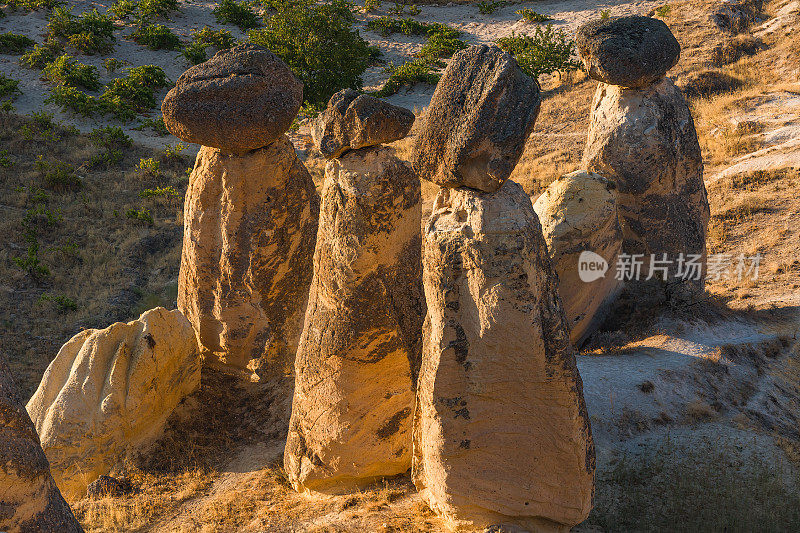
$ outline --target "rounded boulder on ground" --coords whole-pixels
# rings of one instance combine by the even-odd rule
[[[185,141],[216,148],[229,153],[240,154],[269,145],[289,129],[302,103],[303,85],[280,59],[269,51],[251,44],[245,44],[217,53],[212,59],[189,69],[180,76],[175,87],[168,93],[161,106],[165,124],[172,134]]]
[[[630,88],[638,88],[647,86],[659,80],[678,62],[680,55],[680,45],[666,24],[658,19],[641,16],[626,16],[597,20],[586,24],[578,30],[576,41],[577,50],[590,78],[609,84]]]
[[[343,89],[332,96],[325,111],[317,119],[312,129],[312,137],[317,147],[324,156],[329,159],[337,158],[349,150],[364,148],[403,139],[410,131],[415,119],[413,112],[368,95],[362,95],[351,89]]]

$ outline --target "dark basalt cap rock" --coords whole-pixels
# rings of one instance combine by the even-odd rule
[[[590,78],[606,83],[629,88],[641,88],[652,84],[660,79],[678,62],[680,55],[680,45],[665,23],[657,19],[641,16],[626,16],[594,21],[584,25],[578,31],[576,41],[577,50]]]
[[[467,187],[493,193],[507,180],[522,154],[526,141],[534,126],[541,105],[540,88],[538,82],[524,73],[513,57],[496,46],[476,45],[455,54],[437,85],[416,142],[412,158],[413,167],[418,176],[444,187]]]
[[[268,50],[251,44],[244,44],[218,53],[211,59],[189,69],[180,76],[175,87],[168,93],[161,106],[165,124],[171,133],[182,140],[220,149],[225,152],[240,154],[269,145],[289,129],[302,103],[303,85],[285,64]]]
[[[322,154],[329,159],[337,158],[347,151],[391,142],[406,137],[414,122],[415,116],[410,110],[390,104],[383,100],[367,95],[362,95],[351,89],[343,89],[332,96],[325,111],[318,117],[312,128],[312,137],[315,144]]]

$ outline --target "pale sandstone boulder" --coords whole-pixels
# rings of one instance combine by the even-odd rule
[[[578,54],[582,61],[589,77],[605,83],[627,87],[645,87],[659,80],[678,62],[681,50],[678,42],[668,27],[663,21],[653,18],[635,15],[595,20],[584,25],[578,30],[575,41]]]
[[[421,287],[420,238],[421,211],[420,184],[414,173],[385,146],[352,151],[327,163],[319,229],[314,261],[314,275],[303,334],[297,354],[295,392],[283,464],[295,489],[336,493],[356,488],[374,479],[406,472],[411,465],[411,432],[415,377],[421,350],[421,332],[424,309]]]
[[[412,159],[415,172],[422,178],[447,187],[467,187],[489,192],[496,191],[510,175],[521,155],[526,141],[534,126],[541,104],[539,83],[524,73],[511,55],[494,46],[476,45],[455,54],[439,81],[423,119],[423,124],[417,136]]]
[[[145,312],[136,320],[126,323],[118,322],[102,330],[88,329],[76,335],[62,347],[47,369],[37,390],[26,406],[41,439],[42,447],[50,462],[56,483],[68,498],[79,498],[84,494],[88,485],[100,476],[107,474],[129,452],[146,446],[160,434],[167,418],[181,401],[200,386],[200,362],[195,336],[189,323],[178,310],[169,311],[160,307]]]
[[[322,154],[329,159],[339,157],[348,150],[368,147],[391,142],[404,138],[410,130],[415,120],[415,114],[407,109],[393,105],[381,99],[366,95],[362,95],[351,89],[343,89],[332,96],[325,111],[315,120],[311,130],[313,141]]]
[[[552,263],[559,277],[559,292],[571,331],[570,339],[575,346],[579,346],[599,325],[621,288],[621,282],[616,279],[614,267],[622,247],[622,235],[617,218],[616,200],[613,183],[596,174],[580,170],[561,177],[549,185],[533,205],[539,219]],[[586,271],[582,280],[579,269],[580,259],[598,261],[584,252],[597,253],[606,263],[608,269],[603,276],[593,280],[592,271]]]
[[[220,52],[204,63],[191,67],[178,78],[176,85],[166,96],[162,103],[162,112],[165,124],[172,134],[185,141],[218,148],[229,153],[242,154],[265,146],[280,138],[289,129],[302,103],[303,86],[285,63],[266,49],[247,43]]]
[[[40,445],[36,429],[24,407],[5,358],[0,352],[0,530],[10,533],[59,532],[70,533],[83,531],[56,485],[51,473],[48,461]]]
[[[298,158],[290,141],[284,136],[267,147],[239,156],[229,155],[211,147],[203,147],[198,154],[185,199],[183,248],[179,281],[178,306],[194,327],[201,348],[210,363],[217,363],[236,372],[261,375],[268,370],[282,372],[290,368],[301,330],[304,310],[312,274],[312,261],[318,221],[318,197],[310,174]]]
[[[675,267],[680,254],[705,256],[707,227],[710,213],[703,177],[703,160],[693,120],[685,98],[669,78],[662,78],[661,82],[643,89],[629,89],[600,83],[594,97],[587,145],[584,153],[582,167],[596,172],[614,182],[617,187],[617,204],[620,224],[623,232],[623,252],[627,254],[644,254],[646,268],[652,253],[660,260],[665,253],[671,262],[668,278],[676,274]],[[702,281],[695,282],[702,287]]]
[[[533,531],[564,530],[584,520],[593,506],[594,448],[579,375],[558,290],[558,279],[550,262],[540,226],[527,195],[516,182],[507,182],[498,192],[489,194],[466,189],[441,189],[423,233],[423,277],[427,308],[414,423],[414,481],[433,510],[440,514],[449,528],[472,530],[502,524],[527,528]]]

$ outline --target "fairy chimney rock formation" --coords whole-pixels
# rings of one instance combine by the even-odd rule
[[[225,153],[241,154],[266,146],[278,139],[289,129],[302,103],[303,85],[282,61],[269,51],[252,44],[243,44],[219,52],[210,60],[190,68],[179,77],[175,87],[169,91],[162,104],[162,112],[165,124],[171,133],[182,140],[220,149]]]
[[[269,51],[250,45],[241,45],[215,55],[212,59],[185,72],[165,100],[162,108],[169,130],[182,139],[203,144],[190,177],[184,208],[184,238],[179,283],[178,306],[193,326],[207,362],[251,379],[289,370],[299,338],[312,269],[312,260],[318,220],[318,198],[312,179],[286,135],[302,101],[302,85],[286,66]]]
[[[707,227],[710,213],[703,177],[702,155],[690,109],[683,94],[664,74],[677,60],[676,42],[662,22],[642,17],[621,17],[584,25],[578,32],[579,51],[591,77],[600,80],[592,105],[588,139],[581,167],[597,173],[616,183],[619,218],[623,234],[623,254],[640,255],[644,260],[642,277],[646,276],[652,259],[660,262],[659,277],[674,278],[680,275],[678,268],[682,259],[705,263]],[[691,279],[696,285],[703,286],[703,279]]]
[[[59,488],[70,498],[82,497],[89,484],[100,476],[105,475],[131,451],[146,446],[160,434],[168,417],[180,402],[200,386],[200,362],[195,336],[190,324],[179,311],[157,308],[144,312],[137,320],[126,323],[118,322],[102,330],[88,329],[77,334],[62,347],[47,369],[37,390],[26,406],[35,425]]]
[[[405,472],[411,465],[411,435],[415,380],[420,358],[422,321],[424,311],[421,286],[420,231],[421,216],[420,183],[410,167],[397,158],[390,147],[376,146],[348,151],[327,163],[322,196],[318,238],[314,258],[314,273],[303,332],[295,363],[295,387],[289,432],[283,461],[291,483],[297,490],[336,493],[355,489],[375,479]],[[360,136],[367,138],[372,134],[350,130],[350,139]],[[383,114],[403,115],[385,106]],[[338,99],[335,95],[326,114],[330,114]]]
[[[594,467],[593,441],[568,326],[558,292],[558,282],[531,201],[520,185],[509,181],[496,193],[484,193],[464,188],[440,190],[423,234],[423,277],[427,306],[415,417],[413,481],[433,510],[453,529],[478,529],[493,525],[515,525],[531,530],[566,529],[585,520],[592,507]]]
[[[568,327],[558,292],[558,283],[532,203],[520,185],[506,180],[519,158],[536,117],[540,100],[538,84],[523,74],[512,57],[492,47],[475,46],[454,56],[435,92],[426,121],[417,138],[414,161],[419,175],[441,185],[423,233],[423,282],[427,306],[413,430],[413,480],[427,502],[453,530],[480,530],[489,527],[565,530],[586,518],[593,504],[594,447]]]
[[[571,341],[578,347],[599,325],[621,288],[621,282],[616,279],[614,268],[622,246],[622,236],[617,217],[616,200],[613,183],[594,173],[579,170],[561,177],[548,186],[533,205],[539,219],[552,262],[559,278],[559,290],[565,313],[571,328]],[[588,269],[588,264],[593,262],[597,267],[601,258],[609,268],[606,272]],[[582,271],[582,261],[587,268]]]
[[[439,81],[423,119],[424,123],[418,135],[412,158],[414,169],[420,177],[445,187],[467,187],[487,192],[494,192],[507,180],[520,157],[526,141],[534,126],[541,104],[539,85],[536,80],[524,74],[512,56],[495,46],[477,45],[456,53]]]
[[[0,353],[0,466],[0,526],[0,530],[12,532],[52,532],[75,533],[83,531],[57,487],[50,470],[50,466],[40,444],[36,429],[24,407],[5,357]]]
[[[316,120],[311,130],[313,140],[320,152],[328,159],[338,158],[347,151],[391,142],[404,138],[410,130],[416,117],[410,110],[390,104],[380,99],[366,95],[362,95],[351,89],[344,89],[333,95],[327,107]]]

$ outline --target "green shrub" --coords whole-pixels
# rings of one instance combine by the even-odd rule
[[[137,11],[138,5],[135,0],[117,0],[107,11],[113,14],[120,20],[124,20],[131,16],[133,13]]]
[[[26,256],[20,257],[14,257],[13,260],[16,265],[25,272],[38,284],[45,278],[50,275],[49,269],[42,263],[38,257],[39,245],[38,241],[29,242]]]
[[[535,23],[543,22],[548,21],[553,19],[546,15],[541,14],[528,8],[523,8],[515,12],[516,14],[521,16],[526,22]]]
[[[160,172],[160,163],[156,159],[152,158],[141,158],[136,166],[136,170],[140,172],[143,176],[144,175],[152,177],[157,177]]]
[[[40,296],[39,301],[44,302],[53,303],[57,308],[59,312],[64,313],[64,312],[77,310],[77,305],[74,300],[64,295],[60,295],[52,296],[46,293],[45,293]]]
[[[96,67],[78,62],[71,56],[65,54],[60,56],[45,66],[43,72],[46,78],[51,82],[55,84],[77,87],[82,87],[89,90],[97,90],[101,85]]]
[[[42,69],[48,63],[54,60],[56,57],[64,52],[64,47],[56,40],[50,39],[45,41],[42,45],[36,44],[33,49],[23,54],[20,59],[20,64],[29,68]]]
[[[143,207],[139,209],[130,209],[126,211],[126,217],[131,220],[144,222],[149,225],[153,226],[154,222],[151,212]]]
[[[505,6],[508,2],[501,0],[499,1],[481,1],[476,4],[480,13],[483,14],[492,14],[496,12],[498,8]]]
[[[670,14],[672,8],[670,4],[666,4],[664,5],[659,7],[654,10],[656,16],[663,18]]]
[[[107,149],[111,148],[120,149],[132,147],[132,140],[119,126],[109,126],[95,129],[90,132],[89,137],[96,146]]]
[[[429,23],[421,22],[411,18],[395,19],[388,17],[378,17],[380,18],[370,20],[366,26],[367,29],[381,34],[382,36],[387,37],[394,33],[400,33],[407,36],[420,35],[428,35],[438,27],[445,25],[438,23]]]
[[[8,32],[0,35],[0,54],[20,55],[28,48],[34,45],[36,42],[26,36]]]
[[[40,156],[36,163],[36,167],[41,176],[44,187],[57,191],[67,191],[80,189],[82,185],[82,179],[75,174],[75,167],[62,161],[50,162],[46,161]]]
[[[102,61],[107,73],[112,74],[116,72],[120,68],[130,65],[129,61],[124,60],[120,60],[115,58],[106,58]]]
[[[192,42],[186,46],[183,51],[183,55],[191,64],[195,65],[203,62],[208,59],[207,49],[212,48],[217,51],[231,48],[236,42],[235,38],[228,30],[213,30],[209,27],[205,27],[201,30],[192,32]]]
[[[217,6],[213,11],[217,22],[236,25],[243,31],[260,27],[261,25],[259,19],[248,4],[244,2],[237,2],[234,0],[221,0]]]
[[[15,163],[10,159],[8,150],[0,150],[0,167],[5,168],[9,168],[13,167]]]
[[[384,97],[392,95],[398,92],[401,87],[406,86],[412,86],[417,83],[424,83],[434,85],[439,81],[441,75],[434,71],[436,65],[430,61],[425,59],[416,59],[405,63],[399,66],[389,68],[390,76],[389,78],[381,89],[373,93],[374,96],[380,97]]]
[[[73,87],[67,86],[57,86],[51,89],[51,93],[44,103],[52,103],[61,107],[62,111],[69,111],[87,117],[93,116],[98,110],[98,104],[97,99]]]
[[[96,9],[83,13],[78,17],[73,16],[68,8],[58,6],[52,13],[47,27],[48,37],[58,39],[80,52],[90,55],[97,53],[103,55],[109,53],[113,50],[114,30],[112,17],[100,14]]]
[[[168,15],[173,11],[177,11],[179,9],[177,0],[139,0],[138,9],[138,17],[141,25],[148,21],[159,18],[168,19]]]
[[[141,26],[136,29],[131,36],[136,43],[147,46],[150,50],[176,50],[181,48],[181,43],[179,38],[167,27],[160,24],[156,25],[152,25]]]
[[[608,10],[601,10],[601,17],[600,15],[601,20],[608,20],[610,17],[610,11]]]
[[[454,53],[467,47],[466,43],[459,39],[460,35],[460,31],[447,27],[442,28],[437,28],[430,36],[418,55],[418,57],[433,60],[441,58],[450,58]]]
[[[111,114],[122,120],[129,120],[135,117],[136,113],[146,111],[154,107],[156,103],[155,90],[170,85],[169,81],[161,68],[153,65],[146,65],[128,69],[126,77],[113,79],[107,86],[100,98],[100,103],[104,112]]]
[[[381,0],[365,0],[363,11],[366,13],[370,13],[375,11],[380,8]]]
[[[158,187],[154,189],[145,189],[138,194],[141,198],[164,199],[170,207],[172,206],[180,196],[180,194],[173,186],[169,186],[165,187]]]
[[[6,3],[9,8],[14,10],[33,11],[41,9],[50,9],[64,4],[63,0],[7,0]]]
[[[348,3],[343,0],[334,0],[325,4],[318,4],[311,0],[276,0],[277,11],[270,19],[264,29],[250,31],[250,42],[266,47],[282,59],[304,83],[305,102],[322,107],[334,93],[343,88],[360,89],[362,83],[361,76],[375,52],[352,26],[355,20]]]
[[[545,28],[537,27],[533,36],[512,34],[512,36],[502,38],[497,41],[497,45],[502,49],[514,55],[521,68],[529,75],[535,78],[543,74],[551,74],[555,72],[568,72],[580,69],[581,63],[573,58],[574,48],[574,41],[568,39],[567,35],[561,30],[554,30],[551,24]]]
[[[163,117],[159,117],[158,119],[152,119],[148,118],[142,119],[137,127],[133,128],[138,131],[142,131],[146,128],[153,130],[157,135],[164,136],[169,135],[169,132],[164,123]]]
[[[0,75],[0,99],[8,97],[12,100],[19,94],[22,94],[18,87],[20,81],[5,77],[1,72]]]

